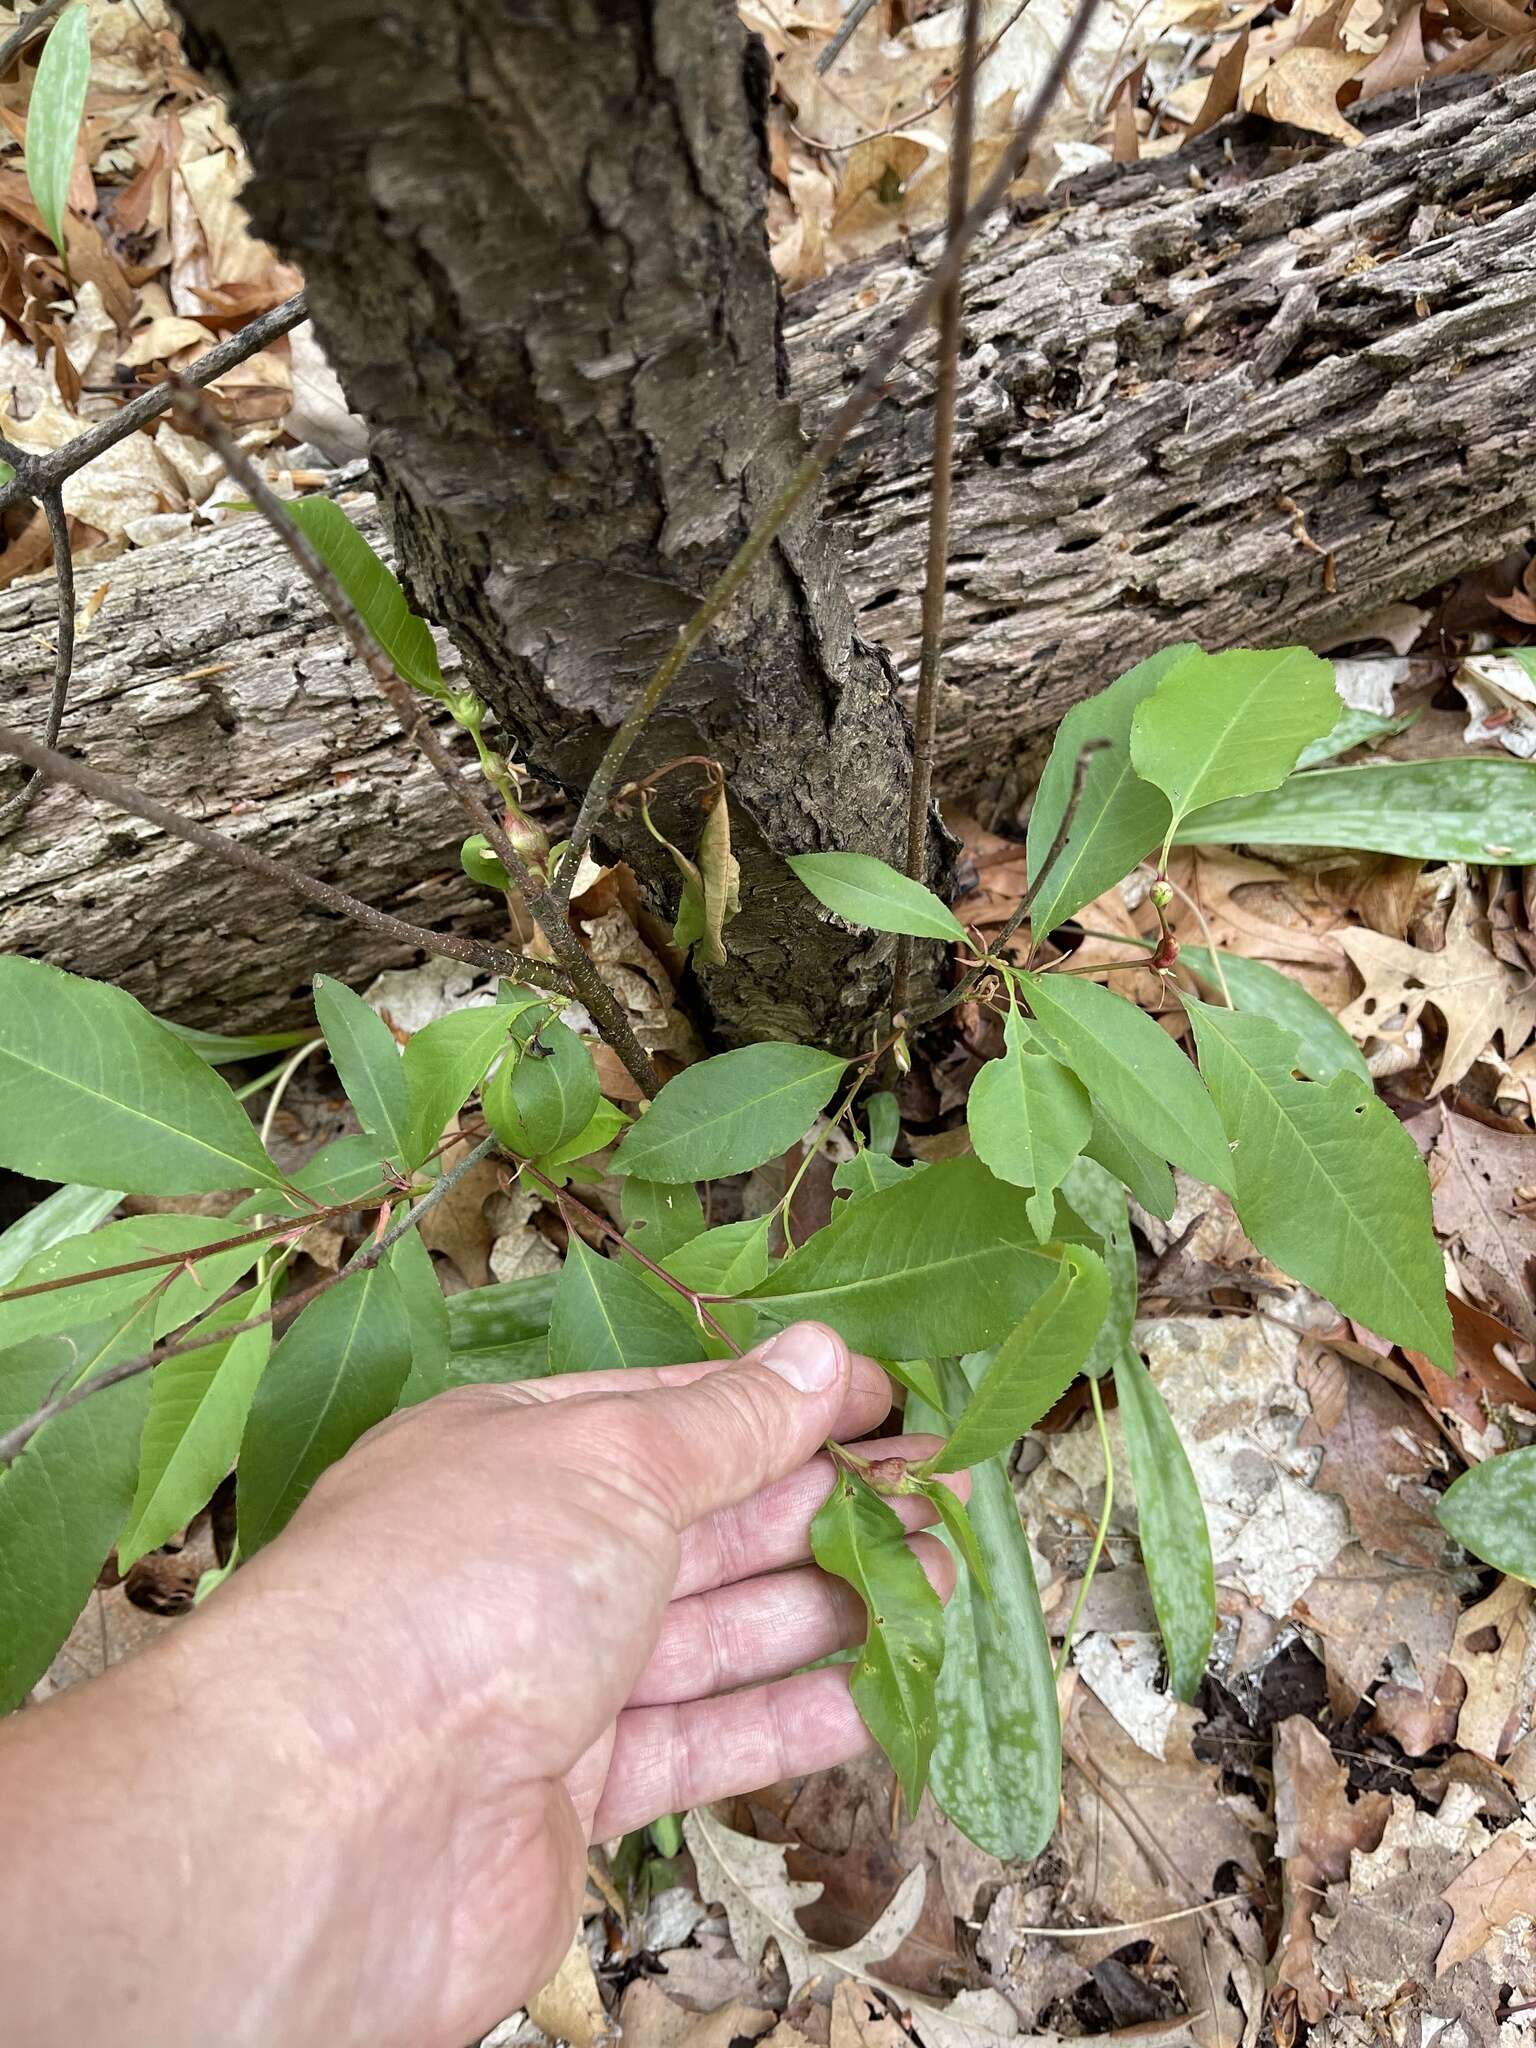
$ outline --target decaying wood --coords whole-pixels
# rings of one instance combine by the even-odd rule
[[[1372,114],[1381,129],[1354,152],[1278,148],[1273,129],[1244,124],[1158,166],[1125,168],[1077,189],[1075,205],[1001,228],[968,280],[940,777],[951,794],[1004,789],[1038,728],[1140,656],[1167,642],[1326,641],[1386,602],[1492,558],[1536,527],[1536,80],[1526,77],[1414,114],[1412,104]],[[389,722],[268,537],[250,524],[109,564],[110,593],[83,648],[69,744],[414,920],[496,918],[496,904],[457,875],[457,831],[432,783],[391,746]],[[372,939],[271,900],[143,829],[54,790],[0,847],[0,942],[117,979],[175,1015],[274,1017],[317,964],[358,978],[380,962]],[[915,664],[931,419],[926,354],[916,353],[835,474],[830,504],[861,626],[909,673]],[[794,386],[813,425],[848,382],[913,285],[921,251],[879,259],[791,301],[785,326]],[[40,725],[52,622],[45,584],[0,597],[0,702],[7,717]],[[591,744],[610,712],[588,703],[574,718]]]

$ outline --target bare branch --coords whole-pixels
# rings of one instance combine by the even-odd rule
[[[611,739],[584,796],[554,887],[562,901],[567,897],[579,863],[630,750],[687,659],[695,651],[850,434],[881,398],[890,372],[962,270],[969,246],[1018,176],[1097,11],[1099,0],[1082,0],[1065,37],[1014,138],[928,278],[872,356],[861,378],[806,456],[765,509],[739,549],[710,588]]]
[[[548,988],[564,988],[564,979],[551,963],[535,961],[508,949],[410,924],[302,871],[274,859],[168,807],[130,783],[86,766],[9,727],[0,726],[0,754],[9,754],[41,774],[107,802],[209,852],[230,865],[265,877],[330,911],[406,944],[439,956],[456,959],[490,972]]]
[[[61,12],[67,0],[42,0],[42,4],[38,5],[22,18],[0,45],[0,75],[4,72],[19,53]]]
[[[645,1095],[654,1096],[662,1085],[649,1058],[637,1040],[621,1003],[604,982],[572,931],[564,906],[536,881],[503,827],[458,768],[429,722],[429,702],[411,689],[309,539],[232,436],[209,401],[192,391],[176,392],[177,412],[212,446],[274,530],[337,621],[400,722],[403,732],[425,755],[444,784],[512,876],[580,1000]]]
[[[838,28],[817,60],[816,69],[818,74],[825,75],[836,63],[845,47],[875,4],[875,0],[852,0]]]
[[[914,733],[905,868],[908,877],[922,883],[926,872],[932,792],[934,743],[945,601],[962,306],[962,277],[957,273],[939,303],[939,367],[934,409],[934,440],[928,541],[922,607],[918,684],[913,716]],[[980,0],[966,0],[959,90],[949,163],[947,249],[961,232],[968,200],[981,8]],[[890,1008],[893,1019],[905,1010],[915,942],[909,934],[897,939]]]
[[[49,487],[41,497],[50,532],[57,590],[57,620],[53,683],[45,729],[45,743],[50,749],[56,745],[67,701],[73,666],[75,630],[75,586],[67,517],[59,487]],[[46,778],[34,767],[17,793],[0,805],[0,829],[26,812]]]
[[[372,1268],[456,1186],[470,1170],[495,1149],[496,1139],[487,1137],[446,1174],[395,1225],[356,1254],[343,1269],[278,1302],[261,1315],[208,1332],[159,1344],[143,1355],[116,1364],[47,1401],[0,1438],[0,1472],[10,1466],[44,1425],[79,1403],[182,1354],[270,1325],[280,1317],[302,1309],[344,1279]]]

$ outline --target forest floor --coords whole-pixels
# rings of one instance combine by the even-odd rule
[[[1189,1448],[1212,1526],[1223,1627],[1196,1704],[1166,1695],[1131,1500],[1121,1497],[1060,1694],[1068,1758],[1058,1834],[1032,1865],[1001,1864],[963,1839],[930,1804],[903,1821],[885,1764],[866,1761],[689,1818],[683,1851],[595,1857],[584,1931],[555,1987],[490,2039],[557,2037],[590,2048],[621,2029],[630,2048],[906,2048],[1050,2037],[1504,2048],[1536,2039],[1536,1591],[1469,1562],[1434,1521],[1435,1498],[1464,1466],[1536,1435],[1536,877],[1371,855],[1273,857],[1199,848],[1176,856],[1178,934],[1280,968],[1337,1014],[1428,1161],[1456,1319],[1456,1377],[1382,1345],[1258,1257],[1223,1195],[1185,1183],[1171,1223],[1135,1214],[1143,1284],[1138,1337]],[[94,48],[70,299],[32,207],[16,141],[0,169],[0,366],[13,438],[53,446],[135,383],[184,363],[300,282],[243,223],[244,156],[221,103],[184,63],[162,0],[91,0]],[[1286,14],[1259,0],[1166,0],[1162,8],[1108,7],[1038,174],[1163,150],[1237,105],[1349,146],[1353,98],[1444,71],[1528,61],[1535,32],[1506,1],[1305,4]],[[958,10],[881,4],[825,79],[814,68],[840,10],[835,0],[744,0],[774,59],[772,237],[780,276],[795,286],[940,214]],[[1524,552],[1371,620],[1337,656],[1346,699],[1405,723],[1375,750],[1398,759],[1535,747],[1536,558]],[[65,486],[88,620],[109,592],[113,551],[172,539],[234,498],[204,448],[164,424],[115,448]],[[1047,1614],[1058,1637],[1073,1604],[1101,1501],[1102,1474],[1079,1388],[1022,1446],[1015,1480]],[[219,391],[246,436],[302,487],[362,451],[357,430],[307,330],[250,362]],[[449,1291],[554,1269],[566,1226],[486,1170],[434,1216],[427,1241]],[[216,1546],[207,1527],[96,1595],[40,1693],[86,1678],[175,1622]],[[653,1015],[650,1039],[681,1064],[697,1049],[676,999],[676,962],[624,872],[592,870],[574,906],[595,953]],[[963,1147],[966,1090],[1001,1041],[995,1015],[974,1003],[954,1012],[903,1083],[904,1120],[922,1157]],[[995,933],[1024,890],[1022,817],[949,820],[963,839],[961,921]],[[1054,0],[990,8],[983,157],[1038,74]],[[274,1141],[302,1157],[342,1130],[335,1077],[311,1061],[274,1117]],[[437,967],[386,978],[369,994],[404,1032],[474,995],[472,977]],[[1132,887],[1084,912],[1083,968],[1156,928]],[[46,566],[41,515],[7,513],[0,583]],[[794,1216],[813,1228],[830,1207],[834,1143],[801,1184]],[[1120,982],[1173,1030],[1164,984],[1148,972]],[[745,1206],[779,1194],[798,1153],[740,1191]],[[333,1271],[349,1239],[314,1233],[307,1256]],[[0,114],[19,139],[25,83],[0,87]]]

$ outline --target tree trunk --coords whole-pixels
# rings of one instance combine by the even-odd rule
[[[225,76],[257,170],[248,198],[258,227],[304,266],[318,324],[355,405],[371,422],[376,467],[412,590],[458,644],[468,672],[541,774],[579,791],[646,677],[801,456],[796,409],[784,398],[775,283],[765,243],[760,64],[729,0],[403,0],[198,1],[187,10]],[[704,974],[704,1010],[724,1038],[782,1036],[846,1045],[873,1019],[888,984],[890,941],[840,931],[813,916],[782,855],[839,844],[895,856],[903,843],[910,740],[889,666],[857,638],[828,533],[807,503],[634,750],[630,776],[685,754],[717,758],[728,776],[743,889],[727,965]],[[605,822],[603,838],[658,887],[675,887],[670,862],[632,809]],[[656,808],[667,835],[691,850],[699,832],[696,767],[668,779]]]
[[[1238,123],[1174,158],[1105,174],[1076,188],[1073,210],[1001,225],[969,277],[941,780],[949,796],[1010,795],[1045,723],[1159,644],[1326,641],[1394,599],[1491,560],[1536,528],[1536,79],[1522,78],[1433,106],[1352,110],[1380,129],[1357,151],[1280,150],[1268,124]],[[418,921],[496,918],[497,905],[456,873],[457,819],[410,760],[275,543],[254,522],[112,563],[110,593],[82,650],[67,737],[92,762],[189,801],[205,816]],[[194,1021],[277,1019],[314,967],[360,978],[392,958],[373,936],[326,920],[63,790],[49,791],[0,847],[0,944],[121,981],[153,1004]],[[914,669],[931,415],[918,352],[834,475],[831,510],[859,617],[908,674]],[[842,273],[789,303],[785,334],[794,383],[813,418],[845,387],[913,285],[922,249]],[[53,601],[45,582],[0,595],[0,704],[15,722],[41,727]],[[857,769],[856,740],[815,719],[806,746],[824,768],[839,744]],[[791,734],[758,773],[791,776],[799,742]],[[600,724],[573,714],[569,743],[594,744]],[[766,614],[748,599],[734,630],[747,637]],[[549,662],[569,684],[566,638]],[[727,723],[730,701],[700,714]]]

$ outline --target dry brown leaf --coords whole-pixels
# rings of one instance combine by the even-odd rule
[[[846,1979],[837,1985],[833,1998],[830,2023],[830,2048],[910,2048],[910,2038],[895,2018],[869,1989]]]
[[[1246,26],[1222,54],[1211,76],[1205,98],[1187,132],[1185,140],[1192,140],[1203,134],[1237,108],[1250,44],[1250,31]]]
[[[1314,1915],[1321,1890],[1347,1877],[1352,1852],[1377,1848],[1390,1815],[1390,1800],[1383,1794],[1369,1791],[1356,1800],[1349,1798],[1347,1769],[1335,1761],[1326,1738],[1302,1716],[1291,1716],[1275,1729],[1274,1769],[1278,1856],[1283,1860],[1284,1919],[1273,1962],[1276,1983],[1295,1991],[1302,2017],[1313,2024],[1334,2006],[1334,1996],[1316,1974]]]
[[[1299,1437],[1302,1446],[1321,1445],[1325,1455],[1312,1485],[1344,1498],[1356,1540],[1368,1551],[1427,1568],[1438,1563],[1444,1544],[1433,1512],[1437,1496],[1425,1482],[1430,1471],[1443,1466],[1433,1429],[1419,1410],[1374,1372],[1325,1351],[1300,1367],[1298,1377],[1311,1402],[1313,1415]]]
[[[1383,1681],[1376,1689],[1368,1732],[1388,1736],[1409,1756],[1419,1758],[1454,1741],[1459,1714],[1466,1697],[1466,1682],[1454,1665],[1447,1663],[1432,1694],[1390,1681]]]
[[[605,2010],[582,1929],[579,1925],[555,1976],[528,2001],[529,2018],[551,2039],[570,2044],[570,2048],[595,2048],[612,2037],[613,2030]]]
[[[1358,54],[1342,50],[1299,46],[1283,51],[1270,65],[1251,104],[1271,119],[1339,140],[1353,146],[1364,140],[1362,132],[1344,117],[1338,106],[1338,93],[1365,68],[1365,60]]]
[[[673,2002],[656,1980],[637,1976],[625,1990],[620,2014],[622,2036],[627,2048],[730,2048],[733,2041],[755,2041],[775,2028],[775,2013],[739,1999],[703,2015]],[[530,2014],[547,2032],[551,2031],[530,2007]]]
[[[1486,1599],[1460,1616],[1449,1656],[1467,1682],[1467,1697],[1458,1719],[1457,1740],[1462,1748],[1493,1762],[1511,1745],[1523,1699],[1522,1678],[1530,1640],[1531,1587],[1506,1577]]]
[[[470,1169],[422,1220],[418,1235],[428,1251],[438,1251],[450,1258],[468,1287],[487,1285],[493,1277],[489,1261],[495,1233],[486,1214],[486,1203],[500,1191],[500,1173],[493,1162],[485,1159]],[[449,1169],[468,1153],[468,1142],[462,1140],[445,1150],[442,1163]]]
[[[1364,992],[1340,1015],[1340,1020],[1362,1044],[1385,1034],[1399,1035],[1417,1021],[1426,1004],[1438,1010],[1446,1026],[1445,1048],[1431,1093],[1455,1086],[1498,1033],[1506,1058],[1512,1058],[1536,1029],[1536,989],[1528,985],[1531,979],[1496,958],[1487,940],[1487,922],[1475,905],[1465,875],[1461,876],[1450,912],[1443,949],[1433,953],[1368,930],[1341,931],[1338,938],[1366,983]]]
[[[1446,1241],[1464,1286],[1527,1340],[1536,1341],[1536,1310],[1531,1287],[1532,1260],[1536,1258],[1536,1215],[1531,1202],[1536,1186],[1536,1135],[1499,1131],[1442,1108],[1439,1129],[1428,1161],[1437,1233]]]
[[[1311,1626],[1323,1640],[1325,1666],[1334,1710],[1346,1718],[1374,1685],[1387,1658],[1394,1649],[1406,1649],[1425,1688],[1431,1691],[1438,1683],[1455,1638],[1459,1605],[1455,1582],[1446,1572],[1410,1570],[1373,1561],[1359,1545],[1351,1545],[1310,1585],[1293,1610],[1295,1617]]]
[[[1536,1825],[1522,1821],[1503,1830],[1450,1884],[1440,1896],[1453,1912],[1453,1922],[1434,1965],[1437,1977],[1480,1951],[1490,1939],[1506,1930],[1517,1915],[1536,1921]]]

